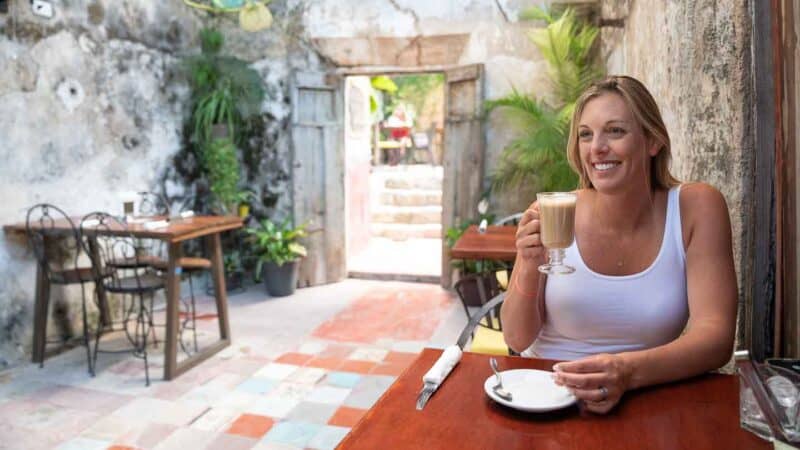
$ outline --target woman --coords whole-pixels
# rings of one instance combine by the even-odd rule
[[[724,198],[715,188],[703,183],[680,184],[669,172],[670,140],[654,99],[640,82],[627,76],[612,76],[591,86],[577,101],[569,134],[568,155],[572,167],[580,176],[575,223],[575,240],[566,253],[565,262],[577,268],[573,274],[544,277],[536,269],[546,261],[546,250],[541,246],[538,204],[531,205],[519,223],[516,235],[517,256],[513,276],[501,313],[506,344],[523,355],[569,361],[554,365],[555,383],[568,387],[592,412],[605,413],[613,408],[627,390],[690,377],[722,366],[729,360],[734,340],[737,297],[729,215]]]

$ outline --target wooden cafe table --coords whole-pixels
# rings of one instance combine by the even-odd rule
[[[164,355],[164,379],[170,380],[183,373],[221,350],[230,344],[230,331],[220,233],[243,227],[243,220],[235,216],[195,216],[188,218],[170,220],[167,226],[160,228],[148,229],[139,221],[128,224],[127,230],[110,230],[108,234],[160,240],[168,244],[168,269],[166,273],[166,301],[167,305],[166,344]],[[211,272],[215,294],[220,333],[220,340],[179,363],[177,359],[177,351],[180,292],[180,268],[176,263],[182,255],[181,245],[183,241],[203,237],[212,263]],[[40,348],[38,340],[44,340],[49,286],[44,286],[48,279],[37,269],[34,329],[34,349]],[[25,223],[4,226],[5,234],[26,233]],[[55,222],[54,231],[70,232],[69,226],[64,219]],[[34,362],[38,362],[45,357],[35,350],[33,357]],[[103,292],[98,290],[101,300],[101,312],[106,303],[102,301]],[[76,225],[82,220],[78,217],[72,219]],[[153,221],[166,219],[163,217],[151,217]],[[91,229],[84,230],[90,233]]]
[[[738,380],[736,376],[708,374],[680,382],[627,392],[621,402],[607,415],[598,415],[583,411],[576,405],[551,413],[525,413],[497,404],[484,393],[483,384],[491,374],[487,355],[465,352],[461,360],[421,412],[415,409],[415,402],[422,385],[422,377],[441,354],[441,350],[424,349],[419,356],[372,407],[341,442],[338,449],[345,450],[390,448],[395,449],[690,449],[770,449],[771,444],[742,429],[739,424],[738,406],[739,402]],[[554,361],[496,356],[501,370],[524,368],[550,370]]]
[[[450,252],[451,258],[458,259],[487,260],[514,261],[516,256],[515,236],[517,227],[505,225],[494,226],[492,225],[488,226],[485,233],[479,233],[477,225],[470,225],[452,247]]]

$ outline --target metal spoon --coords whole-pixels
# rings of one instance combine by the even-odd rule
[[[490,365],[497,379],[497,384],[493,387],[493,391],[500,397],[508,401],[512,401],[512,394],[503,388],[500,374],[498,371],[496,358],[490,356]]]

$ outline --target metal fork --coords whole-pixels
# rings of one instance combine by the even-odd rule
[[[497,379],[497,384],[493,387],[493,391],[500,397],[508,401],[512,401],[512,394],[508,391],[503,388],[501,377],[497,367],[497,362],[494,357],[490,357],[490,365]]]
[[[437,384],[429,382],[424,382],[423,388],[418,396],[416,404],[416,410],[422,410],[426,404],[437,388]]]

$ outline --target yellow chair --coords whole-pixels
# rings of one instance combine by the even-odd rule
[[[486,308],[489,302],[502,295],[501,285],[497,273],[489,273],[468,275],[459,280],[454,287],[459,296],[467,316],[472,326],[468,325],[469,332],[464,341],[472,337],[471,352],[501,355],[509,355],[510,351],[505,343],[502,332],[502,325],[499,317],[501,300],[494,307]],[[481,310],[474,314],[470,314],[469,307],[475,307],[480,306]]]
[[[480,325],[475,328],[473,335],[472,343],[470,347],[471,352],[486,354],[499,355],[507,356],[510,352],[504,340],[502,331],[487,326],[486,317],[480,321]]]

